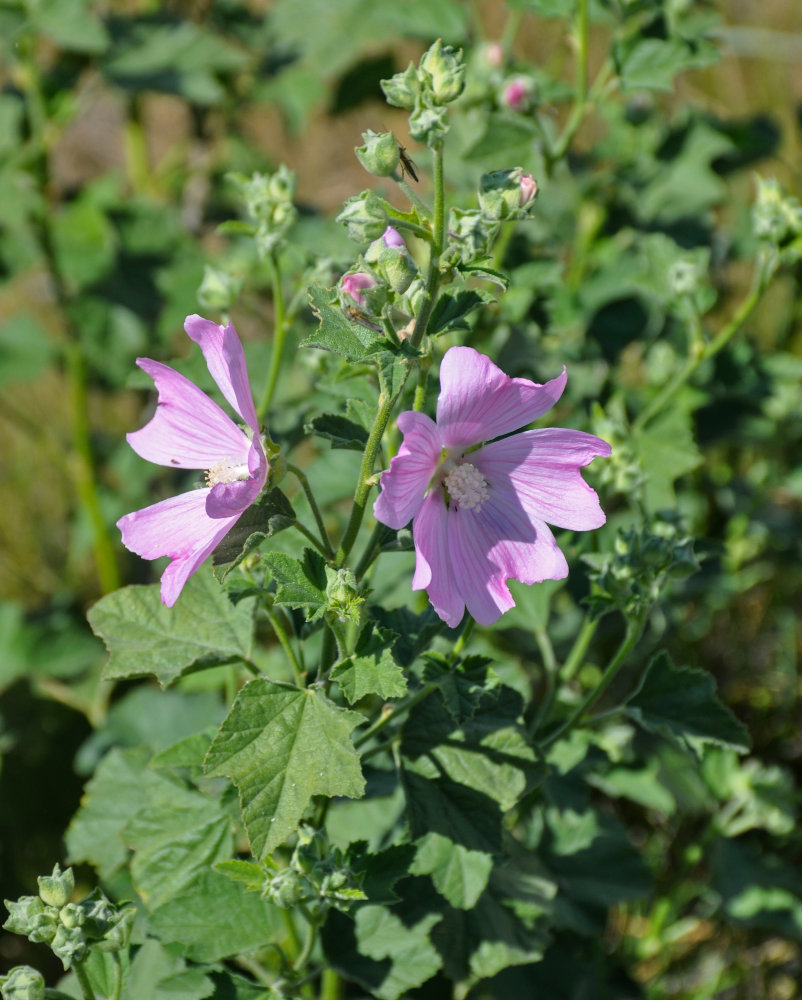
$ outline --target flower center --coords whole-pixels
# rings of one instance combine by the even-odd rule
[[[489,498],[489,492],[487,483],[481,472],[472,464],[467,461],[453,467],[443,479],[443,483],[448,493],[449,499],[459,507],[468,510],[474,510],[478,513],[483,505]]]
[[[251,475],[247,463],[237,463],[228,459],[219,462],[206,471],[205,475],[207,487],[213,487],[221,483],[227,484],[250,479]]]

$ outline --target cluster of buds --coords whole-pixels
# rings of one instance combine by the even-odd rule
[[[113,905],[98,888],[77,904],[69,901],[76,885],[71,867],[62,872],[57,864],[51,875],[38,878],[39,896],[23,896],[18,901],[4,901],[10,916],[3,926],[8,931],[26,936],[29,941],[46,943],[62,963],[65,969],[86,959],[91,947],[103,951],[119,951],[127,946],[135,914],[133,907]]]
[[[206,263],[202,280],[197,292],[198,300],[205,309],[214,312],[226,314],[230,311],[242,288],[243,279]]]
[[[459,97],[465,87],[465,67],[462,51],[457,51],[438,40],[423,54],[417,67],[411,62],[407,69],[380,83],[389,104],[406,109],[410,112],[409,133],[415,140],[423,142],[431,148],[439,147],[448,130],[447,115],[447,106]]]
[[[381,236],[370,244],[365,253],[357,262],[354,269],[343,276],[339,284],[340,305],[346,313],[353,314],[356,310],[360,322],[370,322],[370,317],[379,318],[386,306],[408,291],[418,275],[418,269],[399,232],[391,226],[387,226]]]
[[[342,852],[337,848],[329,848],[322,832],[302,825],[298,833],[298,841],[288,866],[279,869],[266,862],[267,872],[263,884],[262,895],[277,906],[287,909],[303,904],[315,919],[320,918],[330,906],[344,911],[349,909],[354,902],[366,899],[366,895],[358,886],[356,877],[344,862]]]
[[[756,236],[779,251],[780,262],[787,265],[793,264],[802,259],[802,206],[798,199],[785,193],[775,178],[766,179],[757,177],[757,196],[752,212],[754,231]]]
[[[353,624],[360,626],[364,623],[365,613],[365,591],[360,587],[351,571],[344,569],[335,570],[330,567],[326,567],[327,582],[326,593],[326,617],[333,625],[340,624]]]
[[[481,176],[478,194],[479,209],[467,209],[451,208],[449,218],[449,244],[443,259],[450,263],[470,263],[488,256],[501,222],[522,220],[531,217],[538,191],[537,181],[520,167],[499,169]]]
[[[598,402],[593,404],[591,432],[611,444],[612,454],[605,462],[600,464],[596,474],[596,481],[606,488],[605,492],[628,496],[640,493],[645,481],[642,466],[642,462],[633,433],[620,397],[615,397],[607,405],[604,410]]]
[[[685,578],[699,568],[693,549],[693,539],[681,532],[677,512],[664,511],[657,514],[652,524],[646,528],[619,531],[612,553],[584,556],[590,567],[591,592],[586,601],[593,615],[599,617],[612,610],[618,610],[629,620],[641,620],[659,598],[663,588],[668,580]]]
[[[280,248],[297,216],[297,210],[293,202],[297,183],[296,175],[282,164],[274,174],[255,173],[249,177],[241,174],[230,174],[230,178],[237,186],[239,195],[252,222],[226,222],[220,227],[221,231],[250,235],[254,237],[259,255],[264,257]]]

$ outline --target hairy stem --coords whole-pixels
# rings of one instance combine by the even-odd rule
[[[410,342],[412,347],[418,348],[426,332],[431,314],[435,304],[441,275],[439,267],[440,257],[444,249],[445,231],[445,198],[443,152],[441,147],[433,149],[434,212],[433,235],[428,271],[423,298]]]
[[[393,721],[429,696],[437,687],[434,683],[425,685],[412,695],[395,705],[392,709],[381,715],[377,721],[354,740],[354,745],[357,749],[362,746]]]
[[[84,1000],[97,1000],[91,985],[84,967],[84,963],[79,962],[73,966],[73,970],[78,981]]]
[[[288,464],[286,469],[290,472],[297,478],[303,490],[315,519],[323,546],[325,554],[329,560],[335,556],[329,540],[322,514],[312,491],[306,474],[298,467],[292,464]]]
[[[271,609],[266,609],[266,614],[269,620],[279,642],[292,667],[296,685],[303,690],[306,686],[300,664],[291,643],[287,633],[277,614]]]
[[[277,252],[275,250],[270,253],[272,295],[274,311],[274,333],[270,364],[267,381],[257,412],[260,421],[266,420],[278,379],[282,358],[287,328],[280,265]]]

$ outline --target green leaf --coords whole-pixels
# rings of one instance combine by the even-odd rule
[[[434,886],[456,909],[471,909],[486,887],[493,865],[493,859],[489,853],[470,850],[437,833],[429,833],[422,838],[418,846],[416,857],[410,869],[411,874],[427,874],[431,876]]]
[[[123,839],[135,852],[131,865],[131,873],[134,885],[149,909],[153,910],[181,892],[200,874],[206,871],[216,862],[230,856],[233,848],[230,817],[211,799],[171,782],[158,787],[159,796],[151,795],[148,804],[139,810],[122,831]]]
[[[31,9],[33,28],[56,43],[60,47],[69,51],[97,54],[107,50],[109,43],[109,37],[105,27],[92,6],[90,0],[41,0]]]
[[[103,206],[93,202],[91,191],[56,213],[52,221],[53,240],[60,270],[66,283],[74,290],[83,289],[100,279],[110,271],[116,259],[116,240],[114,231]]]
[[[150,917],[150,926],[163,942],[178,944],[184,957],[197,962],[213,962],[257,948],[277,938],[282,933],[283,923],[280,911],[270,903],[215,871],[208,871],[180,894],[157,909]]]
[[[349,703],[354,704],[367,694],[376,694],[385,699],[401,697],[407,693],[407,684],[402,667],[395,661],[390,648],[397,638],[396,634],[369,624],[362,631],[354,654],[335,667],[330,675],[339,685]]]
[[[149,937],[135,953],[125,980],[124,1000],[139,1000],[146,997],[150,1000],[201,1000],[212,995],[214,988],[213,983],[201,969],[187,968],[184,960],[169,954],[160,942]]]
[[[458,291],[454,294],[447,294],[440,297],[432,313],[427,330],[428,334],[432,336],[451,331],[464,330],[469,329],[469,324],[465,321],[467,316],[487,303],[494,302],[496,297],[487,291],[471,289]]]
[[[101,598],[89,611],[87,617],[93,630],[104,642],[109,652],[109,661],[103,671],[104,678],[109,680],[154,674],[165,688],[185,673],[223,664],[250,660],[252,644],[252,602],[244,601],[234,607],[210,573],[200,572],[189,579],[177,604],[170,610],[161,603],[159,584],[129,586]]]
[[[244,512],[231,530],[213,552],[212,559],[216,578],[222,582],[235,567],[251,552],[257,548],[264,540],[293,525],[296,519],[292,504],[280,489],[274,488],[265,492]]]
[[[389,960],[391,965],[380,985],[373,987],[373,994],[381,1000],[396,1000],[404,994],[425,982],[438,971],[442,964],[442,959],[429,940],[429,933],[434,925],[442,918],[436,914],[429,914],[410,927],[406,926],[399,917],[384,907],[369,905],[359,908],[355,918],[356,935],[361,953],[376,961]]]
[[[675,666],[666,652],[662,651],[651,660],[639,688],[627,701],[627,713],[646,729],[656,732],[692,749],[700,756],[704,744],[713,744],[747,753],[751,745],[748,731],[729,709],[719,701],[715,694],[715,679],[704,670]]]
[[[300,343],[300,347],[314,347],[330,351],[354,362],[365,361],[374,345],[383,345],[383,338],[375,332],[357,323],[351,322],[345,315],[337,302],[336,291],[318,286],[312,286],[309,291],[309,298],[312,309],[320,323],[318,330],[310,334]]]
[[[407,812],[412,836],[416,838],[434,831],[471,850],[498,854],[501,850],[501,811],[494,799],[442,776],[417,774],[412,766],[406,766],[402,774],[407,801]]]
[[[310,549],[305,549],[302,561],[283,553],[270,552],[263,555],[263,560],[277,586],[275,604],[304,609],[309,619],[313,620],[321,614],[326,602],[326,582],[325,561],[320,554]]]
[[[325,413],[313,418],[304,428],[307,434],[313,434],[331,441],[331,448],[363,451],[368,439],[368,431],[360,424],[342,415]]]
[[[503,155],[509,160],[522,159],[531,154],[532,143],[537,137],[536,127],[519,116],[512,118],[497,114],[486,118],[481,133],[464,153],[462,158],[469,162],[486,160],[492,157],[497,165],[499,156]]]
[[[215,870],[236,882],[244,885],[250,891],[261,892],[265,884],[265,868],[261,865],[251,862],[236,860],[223,860],[214,865]]]
[[[700,465],[703,460],[693,437],[692,420],[686,409],[678,405],[673,405],[649,424],[646,430],[632,436],[631,442],[640,462],[645,478],[644,490],[647,507],[652,511],[676,507],[675,481]]]
[[[254,855],[260,858],[271,852],[295,830],[313,795],[361,797],[365,788],[358,757],[349,734],[362,720],[358,714],[338,708],[318,693],[259,678],[248,683],[243,687],[207,754],[205,767],[208,775],[226,775],[233,780],[239,791],[243,814]]]
[[[720,60],[720,52],[713,43],[702,39],[690,41],[674,36],[666,39],[651,37],[634,36],[613,46],[613,53],[622,90],[626,92],[643,89],[666,91],[673,90],[675,76],[680,72],[713,64]]]
[[[39,322],[27,312],[21,312],[0,325],[0,387],[11,383],[32,380],[38,377],[52,361],[53,352],[49,338]]]

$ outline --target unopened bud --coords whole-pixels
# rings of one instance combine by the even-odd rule
[[[364,191],[359,195],[351,197],[345,204],[336,221],[340,222],[346,226],[349,238],[358,243],[367,243],[380,237],[387,227],[388,223],[385,209],[379,197],[373,191]]]
[[[355,152],[359,161],[368,172],[376,176],[384,177],[393,175],[399,166],[400,154],[398,143],[392,132],[377,133],[367,129],[363,134],[364,145],[355,148]]]
[[[340,286],[344,294],[348,296],[361,307],[365,308],[366,300],[361,291],[375,287],[377,283],[375,278],[371,275],[365,272],[357,272],[355,273],[346,275],[341,279]]]
[[[60,866],[56,864],[51,875],[38,877],[39,896],[46,905],[58,908],[63,907],[70,899],[75,887],[75,881],[72,868],[68,868],[62,872]]]
[[[423,83],[430,91],[435,104],[443,105],[452,102],[461,94],[465,84],[465,68],[462,50],[455,50],[450,46],[444,46],[439,38],[422,56],[419,65]]]
[[[416,98],[420,90],[417,71],[413,63],[410,63],[405,70],[386,80],[381,80],[381,86],[387,101],[391,105],[411,111],[415,105]]]
[[[483,215],[490,219],[498,221],[520,217],[520,209],[531,201],[537,191],[537,185],[531,175],[525,174],[520,166],[492,171],[481,176],[478,198]]]
[[[529,174],[524,173],[521,177],[520,184],[520,206],[523,207],[533,200],[536,196],[538,192],[538,185],[536,180]]]
[[[523,77],[516,77],[504,86],[502,94],[502,102],[508,109],[518,112],[526,110],[529,106],[534,93],[534,84],[530,79]]]
[[[18,966],[12,969],[7,976],[0,976],[0,996],[5,1000],[45,1000],[45,982],[42,974],[29,966]]]

